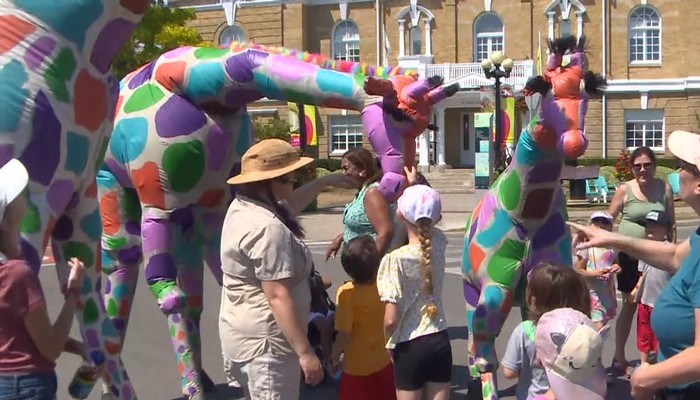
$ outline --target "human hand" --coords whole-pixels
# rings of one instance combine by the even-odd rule
[[[648,380],[648,376],[650,372],[651,365],[647,363],[642,363],[633,373],[630,379],[631,393],[633,400],[652,400],[656,391],[656,390],[649,388],[646,383]]]
[[[416,166],[404,166],[404,172],[405,172],[409,187],[410,186],[415,185],[418,181],[418,173],[417,168],[414,167]]]
[[[616,264],[613,264],[610,269],[609,273],[613,275],[615,275],[621,272],[621,268],[620,265]]]
[[[84,277],[85,270],[84,265],[77,257],[73,257],[67,262],[70,269],[69,275],[67,281],[66,287],[70,292],[70,290],[79,289],[82,285]]]
[[[299,357],[299,363],[302,370],[303,376],[306,384],[314,386],[318,385],[322,381],[324,376],[324,372],[321,366],[320,361],[316,355],[312,353],[307,353]]]
[[[584,250],[593,247],[611,247],[615,241],[621,235],[590,225],[591,226],[586,226],[572,222],[567,221],[566,224],[577,231],[578,244],[576,246],[576,250]]]
[[[342,244],[342,235],[340,235],[330,243],[326,251],[325,258],[326,261],[328,261],[330,257],[335,258]]]
[[[626,301],[624,302],[628,304],[632,304],[634,303],[638,293],[638,287],[635,287],[624,300]]]

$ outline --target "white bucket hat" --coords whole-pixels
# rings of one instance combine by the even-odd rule
[[[11,159],[4,166],[0,167],[0,222],[4,216],[7,206],[19,196],[23,192],[27,185],[29,179],[27,170],[19,160],[15,159]]]

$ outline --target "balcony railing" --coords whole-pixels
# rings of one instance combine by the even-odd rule
[[[419,69],[421,74],[428,77],[438,75],[443,77],[445,83],[450,83],[459,82],[462,88],[476,88],[494,85],[494,79],[486,79],[480,63],[445,63],[441,64],[428,64]],[[523,60],[521,61],[515,61],[510,77],[503,80],[503,83],[509,84],[513,86],[516,91],[522,89],[529,78],[537,73],[533,60]]]

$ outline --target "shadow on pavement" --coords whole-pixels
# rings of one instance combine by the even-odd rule
[[[450,340],[467,340],[468,331],[466,326],[460,326],[458,327],[448,327],[448,333]]]

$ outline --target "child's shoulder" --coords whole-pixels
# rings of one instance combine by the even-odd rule
[[[337,288],[336,296],[339,300],[341,297],[346,297],[352,293],[355,290],[356,286],[352,281],[347,281]]]

